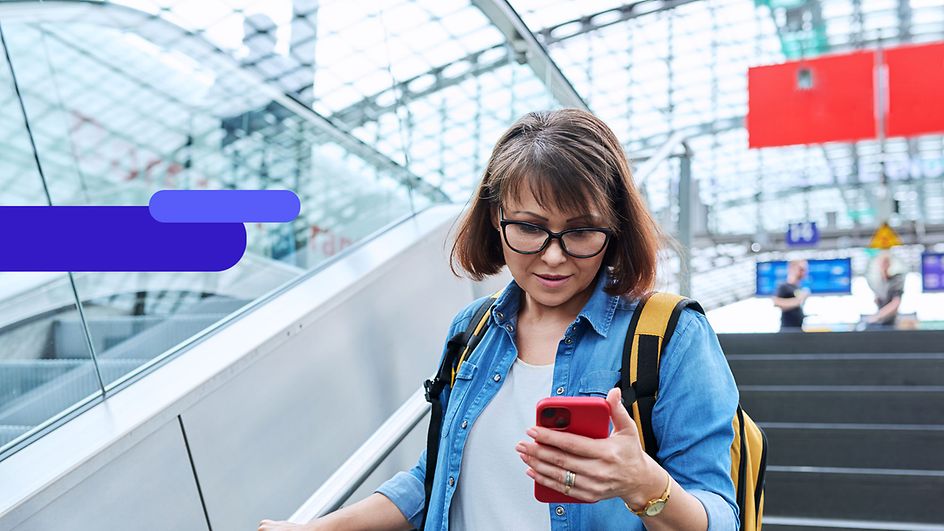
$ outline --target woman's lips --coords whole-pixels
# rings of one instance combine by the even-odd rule
[[[571,275],[549,275],[535,274],[540,284],[548,288],[557,288],[565,284],[571,277]]]

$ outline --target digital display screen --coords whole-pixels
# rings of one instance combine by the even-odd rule
[[[851,258],[808,260],[809,268],[807,277],[801,281],[800,287],[809,289],[812,294],[851,294],[852,273]],[[770,261],[756,263],[756,296],[774,296],[779,285],[787,281],[788,261]]]
[[[922,282],[922,288],[924,292],[944,292],[944,253],[924,253],[922,256],[921,266]]]

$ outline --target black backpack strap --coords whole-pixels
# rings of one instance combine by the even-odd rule
[[[636,395],[629,369],[631,365],[633,342],[640,317],[643,309],[651,294],[647,294],[640,298],[635,309],[629,325],[624,343],[619,387],[621,388],[622,400],[624,406],[632,415],[633,409],[633,405],[636,401]]]
[[[657,293],[646,297],[639,302],[630,324],[624,344],[620,386],[624,396],[624,405],[632,414],[636,422],[643,448],[652,458],[657,460],[658,445],[652,426],[652,414],[658,393],[661,354],[674,332],[681,314],[685,307],[690,307],[704,314],[700,305],[693,300],[669,294]],[[646,312],[647,303],[652,307]],[[657,299],[650,303],[652,296]]]
[[[442,393],[447,385],[451,386],[458,368],[468,355],[478,344],[488,327],[488,313],[498,294],[496,294],[484,300],[476,310],[465,331],[455,334],[447,343],[446,352],[434,377],[424,382],[425,398],[431,405],[430,421],[427,436],[427,444],[426,467],[424,481],[425,501],[421,526],[425,526],[425,521],[428,513],[438,456],[444,410],[441,398]]]

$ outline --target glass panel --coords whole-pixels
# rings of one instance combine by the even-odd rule
[[[83,403],[101,396],[100,383],[89,353],[88,345],[68,275],[60,273],[0,273],[0,455],[7,448]],[[113,377],[129,369],[133,365],[126,360],[116,359],[102,365],[103,377]]]
[[[282,285],[383,226],[441,198],[432,188],[407,189],[401,182],[414,182],[397,163],[346,135],[328,130],[310,110],[261,85],[262,80],[242,72],[228,57],[201,56],[202,64],[182,51],[202,44],[192,36],[170,48],[168,32],[181,30],[170,24],[150,31],[164,39],[157,42],[93,20],[35,24],[7,24],[15,63],[24,65],[31,81],[24,92],[43,162],[48,164],[47,180],[54,205],[146,205],[151,194],[160,189],[291,189],[301,198],[302,214],[290,224],[247,224],[247,253],[235,267],[220,273],[75,273],[93,347],[101,363],[123,368],[105,374],[107,384],[173,348],[253,300]]]
[[[0,456],[17,444],[80,403],[101,397],[101,388],[78,315],[76,300],[67,275],[60,273],[0,273]],[[0,59],[0,190],[0,206],[41,206],[48,205],[6,59]]]

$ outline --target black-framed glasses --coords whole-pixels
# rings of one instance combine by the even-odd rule
[[[589,227],[569,229],[555,233],[542,226],[527,222],[521,221],[506,220],[500,208],[500,225],[505,242],[514,251],[520,254],[536,254],[545,250],[552,239],[557,239],[564,253],[575,258],[589,258],[595,256],[603,251],[613,231],[606,228]]]

